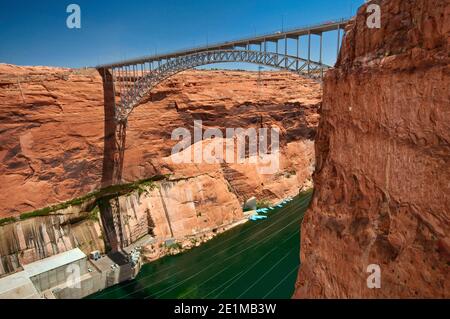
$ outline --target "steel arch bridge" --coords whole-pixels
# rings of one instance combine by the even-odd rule
[[[289,71],[304,77],[320,81],[331,66],[323,63],[323,32],[337,31],[337,52],[339,52],[340,44],[341,30],[345,28],[348,21],[343,19],[336,22],[330,22],[320,25],[270,34],[257,37],[222,43],[161,55],[157,55],[105,65],[101,65],[96,68],[103,73],[103,81],[111,81],[110,85],[113,90],[114,97],[119,96],[119,101],[114,100],[114,118],[119,123],[126,123],[128,116],[133,110],[153,88],[168,78],[180,72],[201,66],[218,63],[235,62],[251,63]],[[319,59],[314,61],[311,56],[311,47],[312,35],[319,35]],[[302,36],[307,36],[307,57],[300,57],[300,40]],[[288,49],[293,39],[295,43],[294,54]],[[279,50],[279,41],[284,41],[283,52]],[[276,48],[269,48],[269,43],[274,43]]]

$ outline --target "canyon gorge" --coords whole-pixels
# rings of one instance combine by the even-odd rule
[[[119,99],[106,89],[105,75],[92,68],[77,69],[0,64],[0,277],[20,271],[27,264],[77,248],[88,254],[96,249],[102,253],[140,244],[144,237],[153,239],[143,243],[146,262],[194,247],[246,220],[243,206],[251,197],[266,204],[297,196],[300,191],[314,189],[311,203],[301,225],[300,267],[293,298],[449,298],[450,234],[449,208],[450,204],[450,0],[374,0],[381,8],[381,28],[368,28],[367,5],[363,5],[347,26],[336,66],[328,71],[322,83],[280,71],[189,70],[169,78],[152,90],[132,113],[120,132],[111,115],[111,99]],[[172,132],[179,127],[193,132],[195,120],[201,120],[204,128],[278,128],[280,132],[280,165],[275,174],[261,175],[256,164],[245,163],[173,163],[172,148],[179,142],[172,139]],[[380,269],[381,289],[371,289],[367,281],[373,264]],[[216,138],[199,142],[206,145],[222,139]],[[164,246],[169,239],[172,247]]]
[[[2,225],[0,229],[0,253],[2,260],[0,274],[15,271],[22,265],[78,247],[87,253],[97,249],[103,252],[120,243],[126,246],[149,234],[160,240],[197,235],[206,237],[244,218],[242,207],[244,201],[252,197],[272,202],[298,194],[300,188],[311,188],[311,176],[314,169],[314,137],[319,118],[317,113],[321,100],[321,84],[282,72],[207,71],[188,71],[168,80],[157,88],[132,114],[128,122],[120,184],[135,183],[138,187],[114,187],[109,162],[103,158],[109,143],[116,143],[113,135],[105,134],[109,119],[105,121],[105,110],[102,78],[95,69],[78,70],[0,65],[1,143],[1,163],[0,170],[2,189],[0,198]],[[194,120],[201,120],[204,128],[245,128],[276,127],[280,129],[280,167],[276,174],[261,175],[254,164],[219,164],[174,164],[171,158],[171,149],[178,142],[171,140],[171,132],[178,127],[193,129]],[[158,249],[150,249],[149,255],[152,260],[159,254]],[[158,175],[157,181],[138,183]]]

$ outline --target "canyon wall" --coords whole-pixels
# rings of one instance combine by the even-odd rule
[[[297,193],[300,186],[310,177],[314,164],[313,140],[318,122],[317,110],[321,101],[321,85],[288,73],[276,72],[204,71],[186,71],[164,82],[131,114],[128,122],[124,151],[122,182],[130,182],[158,175],[172,174],[175,179],[193,177],[205,170],[218,172],[230,183],[241,201],[251,196],[266,197],[273,200]],[[105,119],[105,109],[102,79],[96,70],[76,70],[41,67],[23,67],[0,64],[0,218],[13,216],[81,196],[112,183],[107,171],[108,160],[103,164],[106,142],[112,140],[110,135],[105,136],[105,127],[112,119]],[[281,131],[281,143],[282,163],[278,174],[268,177],[255,174],[251,167],[237,165],[204,167],[200,170],[197,165],[174,166],[166,159],[177,142],[170,139],[173,129],[180,127],[192,130],[195,120],[202,120],[204,128],[240,128],[279,127]]]
[[[204,71],[188,71],[171,78],[155,89],[131,115],[127,126],[123,160],[122,183],[139,181],[155,176],[166,176],[148,191],[136,190],[124,194],[118,186],[104,192],[112,183],[108,160],[104,158],[113,137],[106,133],[112,118],[107,118],[102,79],[96,70],[76,70],[41,67],[0,66],[0,276],[18,270],[22,265],[78,247],[86,253],[96,250],[109,251],[135,243],[148,234],[153,240],[146,252],[151,260],[168,252],[158,246],[166,240],[187,241],[193,236],[192,242],[210,237],[244,218],[242,207],[244,201],[252,196],[273,201],[298,194],[300,187],[311,187],[311,176],[314,169],[314,137],[319,118],[317,111],[321,102],[321,85],[288,73],[276,72]],[[276,127],[280,129],[280,165],[275,174],[262,175],[255,164],[219,163],[174,164],[171,153],[172,148],[178,141],[171,141],[172,130],[181,127],[193,131],[194,120],[202,120],[204,128],[245,128]],[[69,201],[65,208],[48,211],[40,209]],[[216,138],[199,143],[217,143],[225,140]],[[79,198],[101,189],[101,192],[87,198]]]
[[[73,249],[78,247],[87,253],[96,250],[105,251],[102,229],[97,216],[90,213],[86,209],[91,203],[87,202],[79,207],[72,207],[59,211],[52,215],[48,216],[41,216],[0,226],[0,276],[20,270],[22,266],[47,257]]]
[[[328,73],[325,79],[323,105],[316,143],[316,171],[314,176],[315,192],[312,204],[302,224],[301,264],[295,298],[379,298],[383,297],[406,298],[429,297],[450,298],[450,227],[449,222],[450,210],[450,66],[450,0],[393,0],[370,2],[381,5],[381,29],[369,29],[366,24],[366,5],[361,7],[357,16],[348,27],[336,68]],[[372,264],[379,265],[381,270],[381,289],[368,289],[367,281],[370,274],[367,267]]]
[[[123,249],[149,235],[146,244],[156,247],[164,244],[166,240],[181,242],[186,239],[195,238],[201,241],[203,233],[219,233],[226,227],[243,219],[242,207],[235,194],[227,188],[227,184],[219,174],[205,174],[178,181],[159,181],[121,195],[106,196],[98,201],[88,200],[81,204],[58,210],[46,216],[35,217],[0,226],[0,276],[19,270],[22,266],[38,260],[76,248],[79,248],[87,254],[96,250],[104,253],[111,248],[107,246],[121,243]],[[105,206],[112,211],[113,218],[106,220],[100,213],[100,206]],[[112,234],[107,233],[111,230],[108,225],[112,225]],[[108,238],[112,235],[117,238]]]

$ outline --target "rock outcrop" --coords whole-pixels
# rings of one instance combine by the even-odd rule
[[[449,94],[450,78],[450,0],[392,0],[370,2],[381,5],[381,29],[369,29],[366,24],[366,5],[361,7],[357,16],[348,27],[336,68],[328,73],[324,85],[323,105],[316,143],[315,195],[302,225],[301,264],[295,298],[378,298],[383,297],[406,298],[426,297],[449,298],[450,294],[450,182],[450,98]],[[368,289],[368,266],[372,264],[379,265],[381,270],[381,289]]]

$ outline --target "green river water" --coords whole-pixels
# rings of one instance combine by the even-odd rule
[[[155,299],[197,298],[218,299],[252,298],[259,299],[284,299],[292,296],[299,266],[300,234],[300,223],[311,199],[312,191],[302,194],[283,207],[270,212],[267,220],[246,223],[228,231],[201,246],[176,256],[169,256],[148,264],[144,265],[136,279],[110,288],[88,297],[92,299],[120,299],[124,298]]]

